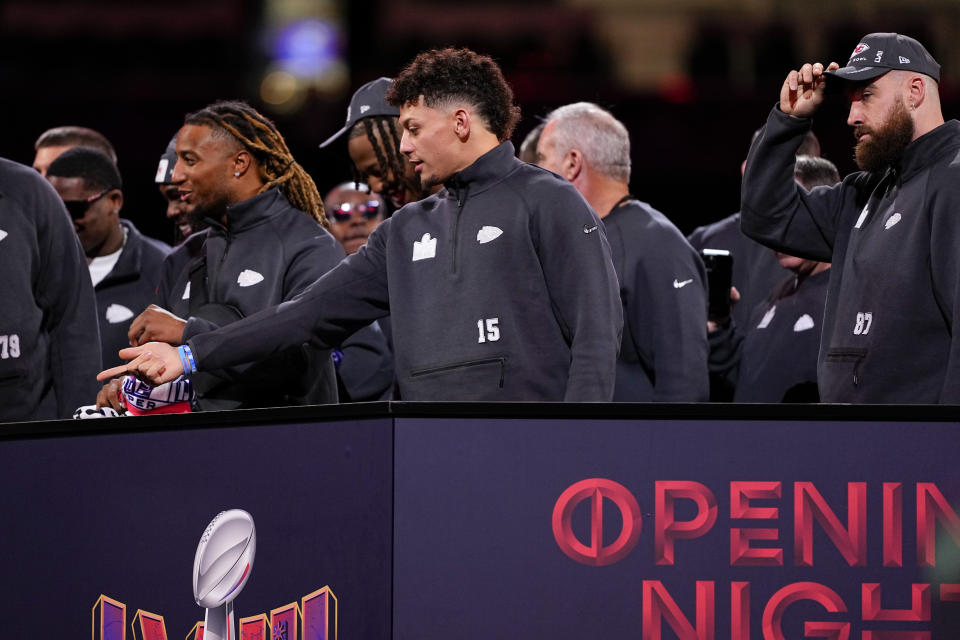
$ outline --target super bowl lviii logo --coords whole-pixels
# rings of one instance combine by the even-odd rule
[[[750,640],[751,621],[758,617],[763,640],[805,637],[874,640],[931,640],[932,612],[945,610],[939,603],[948,603],[954,613],[960,610],[960,517],[935,482],[847,482],[827,487],[808,482],[731,481],[712,488],[695,481],[652,481],[653,513],[641,508],[635,494],[621,484],[605,478],[589,478],[572,484],[555,500],[551,524],[557,546],[570,560],[593,567],[603,567],[626,561],[649,565],[644,569],[682,567],[684,554],[696,553],[698,562],[688,562],[684,574],[696,581],[693,589],[668,588],[663,580],[642,580],[642,638],[660,638],[665,624],[681,639],[715,639],[718,617],[728,612],[732,640]],[[803,622],[801,634],[786,632],[788,609],[805,611],[812,606],[821,613]],[[643,532],[652,537],[652,557],[635,552]],[[776,580],[761,579],[760,572],[776,572]],[[660,576],[681,577],[672,570],[663,570]],[[940,567],[937,563],[938,537],[942,553]]]
[[[195,603],[206,610],[204,620],[196,623],[186,636],[186,640],[310,640],[337,640],[337,600],[329,585],[303,596],[300,600],[273,609],[269,612],[240,618],[238,633],[234,618],[233,603],[250,578],[256,549],[256,530],[251,515],[239,508],[218,513],[203,533],[195,555],[193,573],[193,587]],[[127,608],[125,604],[102,594],[93,607],[93,640],[127,640]],[[138,609],[133,615],[130,625],[131,637],[135,640],[164,640],[168,638],[163,616]]]

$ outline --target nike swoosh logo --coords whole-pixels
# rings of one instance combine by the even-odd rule
[[[588,228],[585,224],[583,230],[583,232],[586,234],[592,233],[593,231],[597,230],[598,226],[596,225],[593,226]]]
[[[681,282],[676,279],[675,279],[673,283],[674,288],[680,289],[694,281],[692,280],[694,279],[689,279]]]

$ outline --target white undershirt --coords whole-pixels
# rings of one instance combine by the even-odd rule
[[[128,233],[127,229],[123,226],[124,236],[124,242],[120,249],[110,254],[93,258],[88,264],[93,286],[97,286],[114,268],[126,243]]]

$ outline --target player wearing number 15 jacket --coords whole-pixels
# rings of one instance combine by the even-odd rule
[[[64,206],[56,191],[34,169],[0,158],[0,334],[0,421],[66,418],[79,406],[96,396],[98,385],[95,376],[101,360],[96,304],[92,284],[80,244]]]
[[[405,206],[371,233],[368,243],[294,299],[212,332],[195,335],[188,341],[201,371],[263,358],[281,348],[317,337],[328,345],[339,344],[348,334],[382,316],[391,314],[397,379],[404,400],[528,400],[609,401],[612,397],[617,353],[621,338],[622,312],[616,277],[602,223],[572,186],[550,173],[514,159],[513,145],[504,141],[444,181],[444,189],[429,198]]]

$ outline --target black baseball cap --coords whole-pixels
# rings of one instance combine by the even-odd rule
[[[155,179],[155,184],[173,184],[172,174],[177,161],[176,147],[177,135],[176,133],[169,143],[166,149],[160,159]]]
[[[400,112],[398,108],[388,104],[384,98],[392,83],[392,78],[382,77],[365,84],[354,93],[348,107],[345,125],[329,138],[319,145],[323,149],[335,141],[348,131],[363,118],[374,116],[399,116]]]
[[[895,33],[872,33],[863,37],[852,53],[845,67],[824,72],[830,76],[849,81],[864,81],[876,78],[892,70],[907,70],[922,73],[940,82],[940,66],[922,45],[911,37]]]

